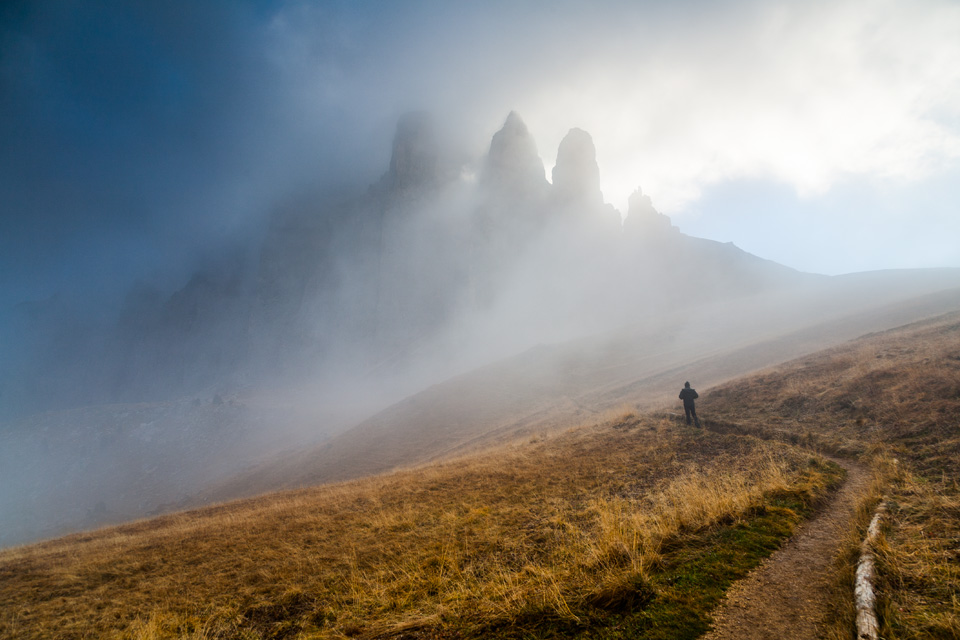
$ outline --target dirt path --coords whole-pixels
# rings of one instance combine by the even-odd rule
[[[714,616],[716,624],[703,640],[772,640],[776,639],[803,640],[820,638],[823,631],[822,621],[832,605],[828,600],[829,569],[846,528],[854,514],[857,499],[868,489],[869,477],[868,469],[850,461],[834,459],[849,472],[847,480],[827,507],[816,517],[800,527],[794,537],[748,576],[735,584]]]

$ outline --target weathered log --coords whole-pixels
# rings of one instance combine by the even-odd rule
[[[885,504],[880,504],[868,528],[866,536],[861,545],[861,553],[856,572],[855,585],[855,593],[857,636],[859,640],[878,640],[879,634],[879,626],[876,615],[876,600],[873,586],[875,581],[875,563],[872,545],[879,533],[881,520],[885,510]]]

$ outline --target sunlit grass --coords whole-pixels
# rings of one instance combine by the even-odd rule
[[[725,588],[781,543],[839,475],[810,449],[857,457],[872,467],[875,479],[848,534],[837,567],[833,639],[851,635],[852,567],[866,523],[879,500],[887,501],[890,515],[877,545],[882,633],[885,638],[959,637],[956,540],[960,534],[960,322],[950,318],[878,335],[705,392],[701,408],[706,432],[620,406],[588,425],[447,462],[342,484],[267,496],[0,552],[0,636],[22,638],[484,638],[608,637],[693,638],[703,631]]]
[[[849,535],[837,571],[837,612],[831,638],[848,638],[853,624],[852,596],[853,568],[864,533],[876,504],[884,499],[890,508],[881,539],[877,542],[881,636],[887,639],[960,638],[960,564],[956,542],[960,537],[960,360],[960,313],[863,338],[850,344],[796,361],[714,390],[703,404],[703,412],[712,415],[715,429],[805,444],[825,451],[858,456],[874,469],[875,479],[870,493],[863,497],[861,513]]]
[[[8,604],[0,613],[0,635],[15,637],[218,638],[342,637],[399,634],[412,628],[462,636],[510,635],[512,628],[547,634],[562,628],[568,633],[643,609],[672,586],[651,587],[670,565],[669,542],[747,523],[773,496],[824,488],[829,476],[811,473],[810,456],[755,439],[698,432],[624,410],[598,424],[446,463],[338,485],[273,495],[0,553],[0,595]],[[701,625],[712,601],[704,600],[691,618]],[[799,516],[784,512],[782,537]]]

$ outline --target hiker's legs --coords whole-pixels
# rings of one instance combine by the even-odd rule
[[[686,422],[689,426],[691,423],[691,414],[693,411],[695,415],[695,413],[693,409],[689,407],[685,406],[684,408],[685,412]]]
[[[691,408],[690,413],[692,414],[693,418],[695,424],[698,428],[701,427],[700,422],[698,418],[696,413],[695,408]],[[688,425],[689,423],[689,415],[688,417]]]

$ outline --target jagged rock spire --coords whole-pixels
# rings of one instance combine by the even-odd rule
[[[440,154],[436,129],[433,120],[428,113],[420,111],[405,114],[399,119],[394,139],[388,179],[393,188],[402,189],[435,182],[438,176]]]
[[[515,111],[511,111],[507,117],[503,127],[493,136],[482,176],[483,183],[495,189],[515,194],[540,192],[547,187],[544,165],[537,151],[536,145],[526,125]]]
[[[651,198],[643,193],[641,188],[638,187],[630,196],[628,200],[628,216],[646,217],[660,215],[653,206]]]
[[[572,128],[559,144],[556,165],[552,172],[554,193],[561,200],[582,202],[586,204],[602,204],[599,169],[596,159],[596,150],[590,134],[580,128]]]
[[[637,188],[628,199],[628,213],[624,223],[624,231],[626,235],[649,239],[661,238],[666,234],[678,234],[679,230],[673,226],[669,217],[657,211],[653,206],[650,197],[644,194],[641,189]]]

